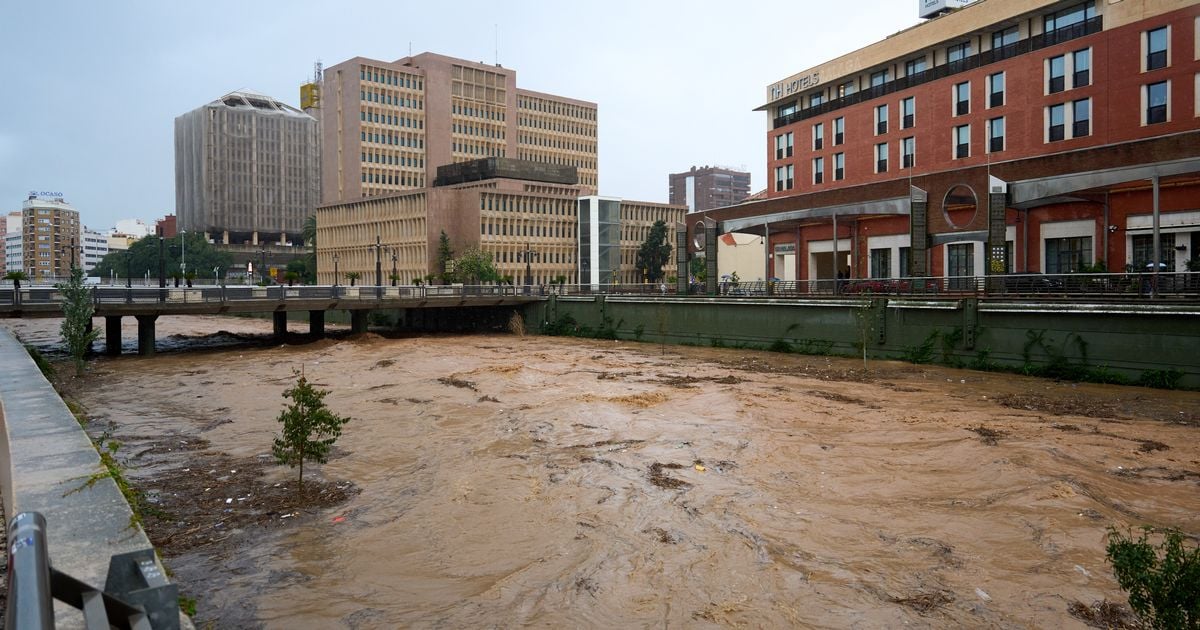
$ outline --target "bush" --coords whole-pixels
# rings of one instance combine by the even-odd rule
[[[1144,527],[1140,537],[1134,540],[1132,533],[1127,536],[1110,527],[1107,556],[1120,586],[1129,593],[1129,605],[1149,628],[1200,629],[1200,547],[1185,548],[1182,536],[1179,531],[1167,530],[1157,548],[1148,541],[1153,529]]]

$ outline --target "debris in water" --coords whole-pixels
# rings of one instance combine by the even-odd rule
[[[345,521],[346,520],[344,516],[338,516],[332,519],[333,524],[334,523],[340,523]]]
[[[704,465],[699,464],[695,464],[694,466],[695,470],[699,471],[700,472],[705,472],[706,469]]]
[[[975,588],[975,592],[979,598],[985,601],[989,601],[992,599],[988,593],[980,588]]]

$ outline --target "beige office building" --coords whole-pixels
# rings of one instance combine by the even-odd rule
[[[492,157],[521,159],[549,165],[574,167],[578,173],[579,188],[585,193],[597,190],[597,104],[518,88],[514,69],[425,53],[390,62],[357,57],[325,69],[317,91],[310,85],[301,89],[306,111],[321,120],[322,147],[322,203],[329,204],[425,188],[433,184],[432,180],[438,166]]]
[[[79,212],[61,198],[43,198],[31,196],[22,205],[20,226],[22,250],[20,265],[33,282],[53,282],[69,276],[72,265],[80,260],[81,228]],[[8,230],[16,232],[15,227],[10,218]]]
[[[346,272],[359,272],[362,284],[374,285],[377,255],[382,270],[380,280],[386,285],[394,267],[402,285],[437,273],[439,236],[444,229],[456,256],[474,246],[491,255],[499,275],[512,277],[517,285],[525,283],[526,259],[529,255],[529,281],[535,285],[549,284],[562,275],[568,283],[579,283],[579,202],[591,190],[558,176],[573,170],[495,157],[481,161],[482,166],[453,178],[444,177],[445,169],[437,174],[444,185],[325,205],[317,208],[318,284],[333,284],[337,269],[337,282],[344,284]],[[615,275],[619,282],[640,282],[643,273],[635,268],[636,253],[655,220],[665,220],[672,235],[675,223],[683,220],[687,207],[629,201],[620,201],[620,268]]]

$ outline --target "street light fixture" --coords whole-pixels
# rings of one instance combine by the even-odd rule
[[[376,242],[374,246],[376,250],[376,288],[377,298],[382,297],[381,251],[381,237],[377,233]]]
[[[334,270],[334,277],[332,285],[335,287],[339,285],[339,273],[338,268],[339,260],[339,256],[336,252],[333,256]]]
[[[525,280],[524,284],[528,286],[532,285],[531,263],[533,258],[540,257],[540,253],[532,250],[530,245],[528,242],[524,251],[518,253],[524,260],[526,266],[525,275]]]
[[[398,257],[395,249],[392,249],[391,256],[392,263],[391,284],[393,287],[397,286],[398,275],[397,270],[397,261]]]
[[[131,288],[131,261],[132,255],[131,251],[128,247],[125,251],[126,267],[126,288]]]

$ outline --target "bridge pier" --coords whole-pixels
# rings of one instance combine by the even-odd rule
[[[105,354],[109,356],[118,356],[121,352],[121,341],[122,337],[121,320],[121,316],[105,316]]]
[[[370,310],[360,309],[351,311],[351,330],[352,334],[357,334],[367,332]]]
[[[158,315],[136,315],[135,317],[138,323],[138,353],[142,356],[153,356],[155,352],[155,341],[156,337],[155,328],[155,322]]]
[[[309,331],[310,335],[320,338],[324,336],[325,331],[324,327],[325,321],[325,310],[313,310],[309,312]]]
[[[273,333],[276,338],[281,338],[287,335],[287,311],[275,311],[273,314]]]

